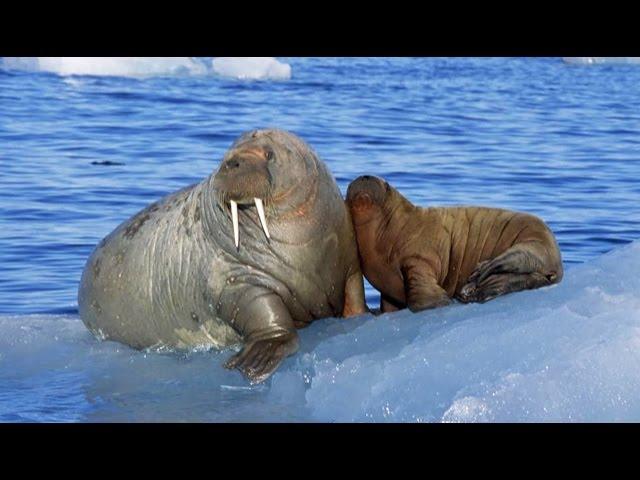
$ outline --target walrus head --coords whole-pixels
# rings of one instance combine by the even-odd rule
[[[236,249],[239,243],[238,206],[250,207],[255,205],[266,237],[270,238],[265,211],[265,206],[271,207],[271,211],[288,202],[292,204],[299,200],[300,180],[309,178],[317,168],[315,155],[304,142],[294,135],[283,130],[267,129],[247,132],[237,139],[224,156],[219,168],[212,179],[218,202],[225,208],[229,205],[231,209]]]
[[[363,223],[368,221],[378,213],[382,211],[388,196],[393,188],[382,178],[368,175],[359,177],[350,183],[347,191],[346,202],[352,214],[354,221],[358,223]]]

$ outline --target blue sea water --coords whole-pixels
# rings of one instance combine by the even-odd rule
[[[147,77],[66,75],[41,71],[0,68],[0,333],[0,421],[161,420],[332,420],[331,415],[309,414],[313,379],[284,381],[301,370],[292,358],[267,386],[248,387],[236,372],[224,372],[218,367],[225,355],[199,353],[186,357],[141,353],[90,337],[77,318],[76,288],[85,262],[95,245],[121,222],[160,197],[204,178],[215,170],[226,149],[239,134],[252,128],[277,127],[292,131],[312,145],[329,166],[343,193],[352,179],[365,173],[382,176],[418,205],[478,204],[527,211],[545,219],[557,236],[567,271],[640,237],[640,66],[619,64],[570,65],[557,58],[349,58],[283,58],[291,67],[290,79],[252,81],[213,74],[156,74]],[[362,328],[362,322],[346,327],[332,319],[302,334],[303,352],[318,354],[316,338],[330,339],[341,328]],[[145,363],[153,358],[144,392],[126,372]],[[290,388],[310,405],[295,411],[283,399]],[[376,307],[377,293],[367,286],[367,301]],[[192,396],[176,399],[186,383]],[[334,418],[360,419],[359,412]],[[389,419],[418,419],[412,415]]]

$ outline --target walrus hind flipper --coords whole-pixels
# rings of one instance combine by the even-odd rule
[[[513,246],[497,257],[479,263],[476,268],[469,277],[468,282],[474,282],[479,284],[485,280],[488,276],[498,273],[531,273],[535,272],[544,273],[544,262],[540,256],[535,250],[541,249],[541,246],[532,244],[522,244]]]
[[[515,246],[493,259],[480,262],[458,294],[457,299],[464,303],[475,302],[484,302],[504,294],[529,289],[533,289],[552,284],[559,280],[557,273],[545,268],[545,262],[535,252],[536,246],[522,244]]]
[[[548,285],[551,283],[547,277],[539,273],[508,273],[494,274],[487,277],[480,283],[470,282],[465,285],[461,290],[457,298],[464,303],[476,302],[483,303],[504,294],[524,290],[537,288]]]

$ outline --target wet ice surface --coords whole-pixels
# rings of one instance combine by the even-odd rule
[[[407,311],[373,317],[321,320],[301,332],[301,348],[266,383],[251,387],[236,371],[227,371],[220,365],[232,352],[198,352],[189,354],[138,352],[113,342],[99,342],[90,335],[76,316],[40,316],[0,317],[0,421],[452,421],[631,421],[640,419],[640,281],[636,273],[640,268],[640,242],[635,242],[582,265],[571,267],[561,285],[509,295],[484,304],[457,305],[414,315]]]

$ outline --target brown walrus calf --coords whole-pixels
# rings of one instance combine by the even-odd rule
[[[560,282],[563,272],[560,250],[552,232],[542,220],[529,214],[494,208],[476,207],[441,207],[421,208],[414,205],[381,178],[362,175],[350,184],[347,194],[347,202],[352,214],[363,273],[370,283],[381,292],[381,311],[388,312],[408,307],[412,312],[447,305],[453,297],[465,303],[486,301],[510,292],[536,288]]]

